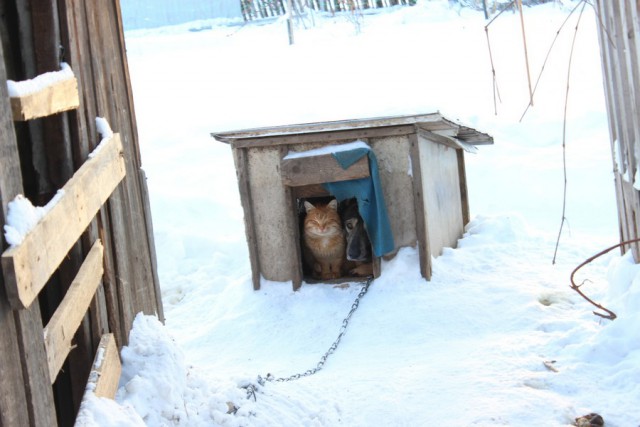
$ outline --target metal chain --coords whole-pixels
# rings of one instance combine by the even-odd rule
[[[310,369],[302,373],[292,375],[288,377],[282,377],[276,378],[270,373],[265,376],[267,377],[258,376],[257,382],[262,386],[267,382],[287,382],[295,380],[315,374],[323,368],[329,356],[334,353],[340,343],[342,338],[346,332],[350,319],[358,307],[361,299],[367,292],[371,283],[372,283],[373,277],[369,277],[363,285],[352,306],[351,309],[346,317],[343,321],[337,338],[335,341],[320,359],[315,368]],[[256,399],[255,390],[256,392],[256,388],[252,383],[246,387],[247,391],[247,398],[252,397]]]

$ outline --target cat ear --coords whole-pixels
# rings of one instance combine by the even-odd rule
[[[337,211],[338,204],[337,199],[333,199],[334,200],[330,200],[332,201],[328,203],[328,207],[332,209]]]
[[[316,208],[309,202],[308,201],[304,201],[304,205],[306,213],[307,213],[311,212],[309,211]]]

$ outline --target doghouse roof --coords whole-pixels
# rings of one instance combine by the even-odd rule
[[[264,146],[276,140],[291,139],[288,143],[307,142],[307,140],[373,137],[381,134],[390,135],[401,135],[414,133],[419,130],[445,135],[454,138],[463,143],[474,145],[482,145],[493,144],[493,138],[489,135],[447,119],[438,112],[429,114],[396,116],[298,124],[270,127],[265,127],[211,134],[216,140],[230,144],[235,147]],[[331,137],[331,133],[339,133],[335,138]],[[306,137],[300,139],[301,135]]]

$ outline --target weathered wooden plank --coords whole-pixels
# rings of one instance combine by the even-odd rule
[[[291,233],[290,217],[292,213],[287,208],[287,196],[286,187],[282,185],[282,180],[277,166],[281,159],[281,153],[278,147],[270,147],[247,150],[249,184],[258,252],[260,267],[260,272],[265,279],[275,281],[288,281],[292,279],[291,274],[292,266],[295,262],[294,245],[299,244]]]
[[[301,124],[259,128],[228,132],[212,133],[213,137],[220,141],[230,143],[235,147],[258,146],[303,143],[331,140],[337,139],[333,134],[338,133],[346,138],[370,138],[405,135],[415,132],[416,127],[431,131],[452,131],[462,140],[474,145],[493,144],[493,138],[486,134],[450,121],[438,113],[411,116],[385,117],[366,119],[356,119],[340,121]]]
[[[623,229],[625,225],[626,217],[621,179],[618,168],[621,152],[616,146],[619,142],[618,137],[621,127],[619,124],[620,118],[617,114],[619,107],[616,101],[616,74],[613,53],[616,49],[612,38],[609,32],[606,5],[611,2],[599,0],[595,2],[596,12],[599,21],[598,32],[603,73],[605,99],[607,107],[609,129],[614,173],[618,216],[620,237],[621,241],[626,240],[627,235]]]
[[[304,133],[292,135],[283,135],[254,137],[238,139],[227,137],[222,134],[211,134],[218,140],[224,142],[229,142],[235,148],[258,147],[315,143],[335,142],[340,139],[347,141],[352,141],[357,139],[372,138],[407,135],[415,132],[415,125],[399,125],[401,126],[357,129],[350,129],[334,131]]]
[[[108,325],[109,327],[109,332],[114,333],[116,341],[119,347],[125,346],[127,342],[129,329],[125,325],[124,318],[121,312],[120,304],[118,298],[118,289],[117,278],[115,272],[115,265],[113,244],[111,235],[108,231],[110,222],[107,207],[103,205],[97,217],[98,221],[98,229],[99,237],[104,246],[104,265],[103,286],[105,294]]]
[[[80,96],[80,110],[84,114],[70,114],[71,132],[76,154],[75,163],[80,165],[98,141],[94,117],[98,116],[95,96],[96,84],[92,71],[92,61],[95,56],[91,51],[89,23],[86,17],[87,1],[66,0],[61,3],[61,27],[67,30],[62,32],[63,43],[66,49],[66,54],[76,71]],[[95,308],[91,310],[94,346],[96,348],[102,334],[108,331],[114,333],[118,345],[125,345],[128,332],[122,322],[117,294],[117,280],[115,272],[115,263],[111,241],[111,224],[108,207],[102,207],[97,214],[96,218],[88,228],[86,247],[97,238],[101,239],[105,248],[104,257],[105,273],[103,277],[103,286],[97,291]],[[118,129],[121,136],[123,130]]]
[[[146,182],[146,175],[144,169],[139,169],[140,181],[142,187],[143,205],[143,210],[146,228],[151,264],[151,269],[153,276],[153,282],[148,285],[154,292],[155,304],[157,308],[156,315],[161,322],[164,322],[164,315],[163,306],[161,298],[161,292],[159,279],[157,271],[157,261],[153,228],[150,200],[148,196],[148,190]]]
[[[213,134],[216,139],[226,142],[230,142],[235,139],[259,138],[294,134],[297,136],[308,133],[336,132],[341,131],[373,129],[378,128],[390,128],[408,125],[412,128],[417,123],[439,123],[443,122],[443,117],[438,113],[431,114],[384,117],[346,120],[326,122],[319,122],[269,127],[249,129],[239,131],[225,132]]]
[[[301,287],[303,279],[301,241],[300,232],[300,228],[297,205],[298,206],[297,196],[296,198],[291,187],[285,187],[285,193],[286,209],[289,213],[289,222],[293,235],[293,239],[295,243],[293,249],[293,254],[294,260],[291,266],[292,289],[295,291]],[[280,149],[280,155],[283,156],[287,154],[288,148],[289,147],[283,146]]]
[[[34,303],[31,307],[20,310],[14,310],[14,316],[16,322],[22,360],[14,369],[21,365],[25,381],[21,386],[26,390],[26,402],[29,413],[29,426],[49,425],[53,426],[57,425],[57,419],[53,392],[46,363],[46,355],[42,330],[42,319],[39,305]]]
[[[298,199],[302,198],[321,197],[328,196],[331,194],[320,184],[313,184],[311,185],[305,186],[291,187],[292,191],[292,195]]]
[[[96,396],[113,399],[116,393],[121,373],[121,364],[119,356],[118,347],[113,334],[105,334],[100,341],[88,380],[86,388],[87,392],[93,392]]]
[[[73,78],[59,81],[37,92],[19,97],[11,97],[11,104],[14,121],[26,121],[41,117],[49,116],[61,112],[76,109],[79,105],[79,99],[77,83],[77,79]]]
[[[598,30],[608,113],[614,171],[620,234],[621,241],[634,238],[638,235],[636,212],[638,202],[635,191],[629,191],[637,167],[636,158],[640,147],[638,143],[638,112],[640,102],[638,90],[638,46],[636,41],[639,36],[638,13],[638,3],[631,0],[616,2],[597,0],[595,5],[599,22]],[[623,252],[631,248],[636,262],[640,259],[640,245],[634,245],[623,248]]]
[[[255,220],[253,216],[253,205],[249,181],[249,167],[246,149],[239,149],[233,148],[233,153],[241,202],[243,209],[245,213],[244,218],[246,238],[249,252],[250,261],[252,272],[252,281],[254,290],[260,290],[260,265],[258,253],[257,236],[255,226]]]
[[[59,202],[55,204],[47,214],[25,238],[21,244],[2,253],[2,263],[5,276],[7,293],[11,304],[17,309],[28,307],[36,297],[48,279],[58,266],[72,246],[86,228],[102,204],[106,201],[125,175],[122,155],[122,147],[118,133],[104,143],[100,150],[79,169],[63,188],[64,193]]]
[[[389,137],[370,140],[370,145],[375,153],[377,159],[379,176],[387,212],[389,219],[394,242],[394,253],[402,247],[414,246],[417,239],[415,220],[415,215],[412,207],[416,203],[412,192],[413,170],[413,163],[410,159],[410,138],[402,137]]]
[[[470,221],[470,211],[469,202],[467,181],[466,176],[466,167],[463,150],[458,150],[457,153],[460,190],[462,213],[463,226],[466,226]]]
[[[101,45],[92,45],[93,73],[95,83],[95,96],[98,114],[107,118],[121,134],[122,138],[127,176],[122,186],[117,189],[108,204],[111,221],[111,232],[114,251],[113,257],[118,295],[122,308],[121,313],[126,330],[130,329],[135,314],[141,311],[148,314],[157,314],[161,310],[155,302],[159,299],[154,290],[158,285],[153,271],[152,250],[149,246],[148,233],[152,232],[147,230],[143,198],[144,187],[140,180],[140,159],[137,139],[133,101],[128,79],[128,70],[123,36],[119,19],[119,8],[117,2],[109,2],[105,5],[101,0],[89,0],[87,4],[87,16],[92,33],[101,40]],[[114,87],[112,81],[123,83]]]
[[[456,248],[457,241],[463,234],[464,227],[462,213],[458,164],[457,150],[419,138],[419,149],[424,207],[427,216],[426,227],[428,231],[430,255],[435,257],[439,256],[445,247]]]
[[[281,174],[283,184],[292,187],[341,181],[363,178],[370,176],[368,160],[366,156],[363,157],[346,169],[343,169],[332,154],[284,159],[281,162]]]
[[[101,281],[103,270],[103,247],[99,239],[94,244],[68,290],[63,300],[44,329],[45,344],[50,378],[53,384],[72,346],[72,340],[92,300],[96,290]]]
[[[44,375],[39,375],[38,366],[44,366],[44,348],[42,344],[40,310],[38,304],[29,310],[13,312],[4,293],[0,291],[0,425],[5,426],[45,425],[50,426],[57,426],[53,395],[45,370]],[[4,226],[4,221],[7,215],[7,204],[23,191],[21,170],[14,127],[11,117],[11,109],[6,85],[0,83],[0,231]],[[3,44],[0,44],[0,82],[6,82],[5,62]],[[5,288],[5,281],[0,266],[0,289]],[[4,241],[0,238],[0,249],[5,247]],[[36,346],[31,348],[29,342],[36,341]]]
[[[427,226],[428,217],[425,208],[425,204],[422,181],[422,175],[418,136],[415,134],[409,136],[410,148],[410,157],[412,168],[412,188],[414,199],[415,221],[421,275],[428,280],[431,280],[432,270],[432,255],[429,243],[429,232]]]

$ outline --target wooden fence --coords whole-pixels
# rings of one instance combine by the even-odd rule
[[[5,292],[11,309],[20,317],[27,318],[37,311],[37,297],[103,205],[126,175],[120,136],[116,134],[104,139],[94,154],[78,170],[61,190],[60,196],[40,221],[24,237],[22,242],[7,249],[1,256]],[[103,246],[100,239],[96,239],[61,302],[44,328],[29,327],[29,339],[34,348],[43,349],[47,368],[44,372],[41,365],[36,373],[26,372],[29,382],[42,387],[29,390],[31,409],[39,425],[54,425],[58,422],[55,407],[35,408],[36,403],[54,400],[51,388],[73,346],[72,341],[90,306],[103,277]],[[11,112],[15,121],[28,121],[77,108],[79,104],[77,80],[72,78],[54,82],[28,95],[11,97]],[[113,398],[119,377],[120,364],[117,352],[110,351],[98,357],[104,350],[115,346],[114,334],[104,334],[94,360],[102,359],[99,367],[94,362],[94,369],[105,369],[102,378],[95,378],[91,393],[97,388],[102,395]],[[17,147],[5,155],[2,162],[19,169],[20,162]],[[8,216],[9,204],[3,204],[3,218]],[[10,128],[4,127],[8,133],[10,138]],[[14,193],[21,189],[15,186]]]
[[[633,240],[639,237],[640,204],[638,164],[640,160],[640,67],[638,49],[638,40],[640,36],[639,5],[636,0],[595,0],[595,6],[598,20],[599,38],[602,59],[605,94],[609,123],[618,209],[621,241]],[[638,243],[624,247],[624,251],[632,249],[636,263],[640,261],[640,247]]]
[[[339,12],[351,12],[360,11],[366,9],[372,9],[403,5],[411,5],[415,4],[416,0],[291,0],[294,13],[302,13],[305,7],[316,11],[327,12],[333,14]],[[241,8],[244,20],[249,21],[257,19],[280,16],[286,14],[286,6],[287,0],[241,0]]]
[[[119,4],[118,0],[56,0],[49,2],[2,0],[0,8],[0,231],[5,225],[10,202],[20,193],[37,205],[45,205],[59,189],[63,190],[46,215],[21,243],[9,248],[2,238],[0,290],[0,426],[72,426],[87,388],[102,396],[114,394],[119,375],[119,349],[126,344],[135,314],[142,312],[163,318],[146,181],[141,165]],[[74,78],[46,86],[40,93],[10,97],[6,80],[25,81],[59,69],[63,61],[69,64]],[[100,136],[95,117],[104,117],[118,133]]]

